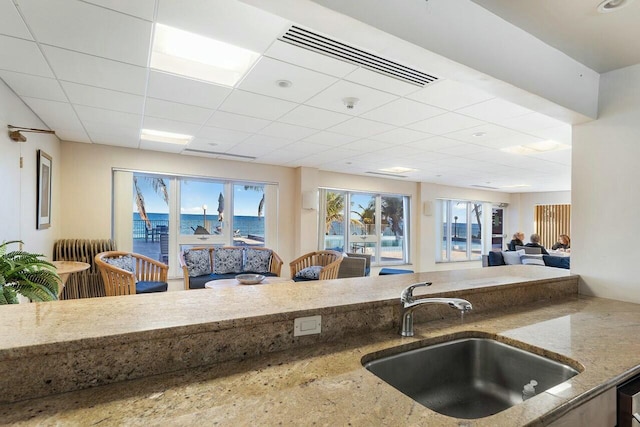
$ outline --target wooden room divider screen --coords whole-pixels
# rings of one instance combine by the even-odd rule
[[[541,205],[535,206],[534,218],[535,228],[535,232],[541,236],[541,243],[545,248],[550,249],[556,243],[557,239],[560,234],[566,234],[570,236],[571,204],[560,204],[558,205]]]

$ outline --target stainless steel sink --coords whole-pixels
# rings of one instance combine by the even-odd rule
[[[367,357],[363,358],[364,367],[406,395],[432,410],[451,417],[466,419],[482,418],[497,413],[523,401],[522,393],[524,386],[532,380],[537,381],[536,393],[540,393],[565,381],[579,373],[577,370],[566,364],[487,338],[462,338],[379,358],[368,362]]]

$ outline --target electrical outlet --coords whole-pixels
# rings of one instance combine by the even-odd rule
[[[299,336],[315,334],[321,334],[321,318],[320,314],[315,316],[296,318],[294,320],[294,337]]]

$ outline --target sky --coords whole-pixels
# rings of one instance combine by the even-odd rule
[[[218,200],[220,193],[224,191],[224,184],[215,182],[195,180],[183,180],[181,191],[182,198],[181,205],[181,214],[203,214],[203,205],[207,205],[207,216],[218,214]],[[234,210],[235,216],[257,216],[258,206],[263,194],[262,192],[254,190],[245,190],[243,185],[234,185],[234,197],[235,203]],[[169,213],[169,208],[162,198],[153,189],[150,180],[138,177],[138,185],[144,197],[147,213]],[[229,212],[228,196],[224,203],[224,211]],[[134,200],[132,205],[133,213],[137,212],[137,207]]]

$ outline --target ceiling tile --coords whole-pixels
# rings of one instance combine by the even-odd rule
[[[289,25],[289,22],[275,15],[237,1],[219,0],[189,0],[188,2],[171,0],[158,0],[157,22],[178,28],[258,52],[263,53],[276,38],[283,33]]]
[[[493,151],[488,148],[484,146],[477,145],[468,143],[462,143],[455,145],[451,146],[443,147],[435,151],[437,152],[450,155],[463,157],[467,157],[466,155],[480,152]]]
[[[528,132],[563,126],[570,128],[571,126],[551,117],[535,112],[519,116],[501,120],[496,120],[495,122],[500,125],[505,127],[524,132]]]
[[[291,101],[301,103],[320,92],[338,80],[333,77],[266,57],[262,57],[240,84],[237,88],[251,92]],[[277,80],[287,80],[292,83],[290,87],[284,88],[277,85]]]
[[[339,124],[328,129],[330,131],[347,135],[355,136],[365,138],[394,129],[393,126],[386,124],[369,120],[358,118],[353,118],[348,121]]]
[[[139,144],[139,134],[133,135],[130,133],[125,135],[119,130],[114,133],[107,133],[103,134],[101,133],[88,131],[93,142],[97,144],[111,145],[116,146],[131,148],[138,148]]]
[[[263,155],[256,159],[256,162],[261,163],[275,165],[286,165],[286,164],[296,160],[307,156],[307,154],[290,150],[288,146],[281,149],[274,150]]]
[[[352,142],[341,147],[342,148],[350,150],[364,152],[366,153],[392,147],[392,144],[384,142],[367,139],[363,139]]]
[[[268,120],[259,119],[247,116],[220,111],[216,111],[205,125],[210,126],[228,129],[244,131],[252,133],[255,133],[272,122]]]
[[[521,133],[516,131],[492,124],[486,124],[462,130],[451,132],[444,135],[448,138],[471,143],[484,145],[490,141],[522,135]]]
[[[211,152],[224,152],[230,149],[238,143],[236,142],[224,142],[219,139],[215,140],[199,137],[197,137],[188,143],[188,148],[192,150],[199,150]]]
[[[33,40],[29,31],[14,5],[13,1],[9,0],[0,0],[0,34],[16,37],[29,40]]]
[[[495,98],[490,100],[485,101],[466,107],[456,110],[456,112],[486,121],[490,122],[494,122],[531,113],[533,111],[502,99]]]
[[[341,78],[350,73],[356,70],[358,66],[317,53],[279,40],[276,40],[263,55],[312,70],[316,70],[326,74]]]
[[[153,18],[156,0],[138,0],[134,1],[126,0],[85,0],[86,2],[91,3],[124,13],[138,17],[149,21],[153,21]]]
[[[305,105],[300,105],[279,119],[280,122],[298,125],[316,129],[324,129],[335,125],[345,121],[351,118],[351,116],[335,112],[307,106]]]
[[[450,112],[445,114],[444,114],[408,125],[407,127],[413,129],[438,135],[482,125],[486,122],[459,114]]]
[[[434,84],[430,84],[424,88],[407,96],[408,98],[445,109],[450,110],[455,110],[481,102],[494,98],[494,96],[470,86],[450,80],[441,80]]]
[[[355,141],[359,137],[346,135],[326,131],[322,131],[315,134],[305,138],[305,141],[333,147],[340,146]]]
[[[401,144],[415,141],[433,136],[424,132],[420,132],[413,130],[402,128],[397,128],[392,130],[370,137],[374,140],[398,144]]]
[[[63,87],[72,104],[81,105],[137,114],[143,114],[144,97],[137,95],[105,89],[69,82],[61,82]]]
[[[198,138],[202,138],[206,139],[210,141],[230,143],[234,143],[235,144],[243,141],[252,135],[250,133],[220,128],[212,127],[204,127],[196,134]]]
[[[180,144],[165,143],[153,141],[140,140],[139,144],[139,148],[143,150],[158,151],[163,152],[174,153],[178,153],[182,152],[185,148],[185,146]]]
[[[37,114],[39,118],[45,122],[48,127],[54,131],[58,129],[73,130],[83,130],[82,124],[71,106],[71,104],[35,98],[23,97],[23,101]]]
[[[145,91],[147,72],[145,68],[80,53],[49,46],[41,46],[44,52],[59,80],[68,81],[140,95],[144,95]]]
[[[416,91],[420,90],[420,86],[408,83],[365,68],[360,67],[344,78],[346,80],[383,91],[397,95],[404,96]]]
[[[263,135],[273,136],[274,137],[292,140],[299,140],[318,132],[314,129],[289,124],[276,122],[273,123],[262,129],[259,133]]]
[[[285,146],[291,144],[291,141],[286,139],[276,138],[264,135],[253,135],[242,143],[237,145],[228,151],[230,153],[258,157]]]
[[[532,131],[528,132],[531,134],[544,139],[548,139],[568,145],[572,145],[572,130],[571,126],[566,125],[562,125],[557,127]]]
[[[90,143],[92,142],[90,138],[87,133],[83,130],[69,130],[64,129],[60,130],[56,130],[56,136],[62,140],[67,141],[75,142]]]
[[[196,135],[201,127],[200,125],[154,117],[145,116],[143,122],[142,128],[175,133],[190,135]]]
[[[0,36],[0,69],[41,76],[53,78],[55,77],[46,61],[35,42],[28,41],[6,36]]]
[[[62,90],[58,81],[54,79],[26,74],[7,71],[0,71],[0,76],[12,89],[16,93],[21,96],[31,97],[63,102],[68,102],[67,98]]]
[[[296,107],[296,103],[256,94],[239,90],[234,90],[220,107],[219,110],[270,120],[275,120]]]
[[[430,106],[411,100],[401,98],[382,106],[361,115],[361,117],[373,120],[391,124],[398,126],[404,126],[425,119],[446,113],[446,111],[439,108]]]
[[[351,115],[359,115],[399,98],[397,96],[350,82],[340,81],[312,98],[304,103],[307,105]],[[343,100],[348,97],[354,97],[359,99],[353,109],[348,109]]]
[[[462,143],[459,141],[443,137],[436,136],[436,137],[429,138],[413,142],[408,143],[404,144],[422,151],[437,151],[446,148],[453,147]]]
[[[144,112],[145,116],[157,117],[202,125],[209,119],[213,112],[213,110],[208,109],[195,106],[178,103],[152,98],[147,98],[145,104],[145,108]]]
[[[115,126],[109,121],[94,121],[84,119],[82,124],[94,142],[96,135],[100,135],[100,139],[101,143],[108,143],[105,138],[110,135],[111,137],[129,139],[139,139],[140,133],[140,126]]]
[[[80,105],[75,105],[74,107],[79,117],[83,122],[87,121],[101,123],[105,124],[112,127],[119,127],[139,129],[141,123],[142,117],[140,114],[135,114],[98,108]]]
[[[149,74],[149,85],[147,95],[151,97],[171,101],[212,109],[216,109],[227,96],[231,93],[231,89],[229,88],[186,78],[179,76],[151,70]]]
[[[49,0],[44,2],[37,0],[20,0],[20,8],[37,40],[41,43],[145,67],[147,63],[151,37],[151,22],[146,21],[107,9],[78,1]]]

